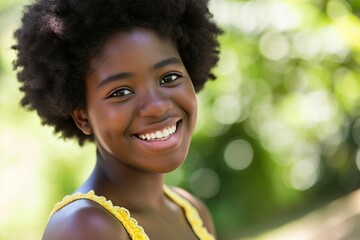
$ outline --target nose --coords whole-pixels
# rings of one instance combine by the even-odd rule
[[[173,104],[170,98],[161,92],[161,90],[156,90],[152,89],[145,92],[141,97],[140,111],[139,112],[140,116],[145,117],[160,117],[164,115],[168,110],[172,108]]]

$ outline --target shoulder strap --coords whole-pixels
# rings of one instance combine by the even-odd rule
[[[163,189],[166,194],[176,203],[183,208],[186,217],[194,232],[200,240],[215,240],[215,237],[207,231],[207,229],[203,226],[203,222],[197,210],[196,209],[190,202],[180,195],[173,191],[168,187],[164,185]]]
[[[142,227],[138,225],[136,220],[130,216],[130,212],[125,208],[116,206],[113,206],[112,202],[104,197],[100,197],[96,195],[93,190],[92,190],[85,194],[83,193],[77,193],[64,197],[62,201],[55,204],[54,208],[50,215],[50,217],[62,208],[67,205],[74,201],[81,199],[85,199],[90,200],[99,204],[117,218],[124,227],[130,236],[134,240],[149,240],[149,238]]]

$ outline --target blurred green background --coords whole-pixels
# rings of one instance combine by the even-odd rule
[[[334,208],[356,213],[360,207],[349,203],[360,199],[356,191],[360,186],[360,21],[360,0],[254,0],[250,1],[212,0],[210,6],[216,20],[227,32],[221,38],[221,60],[216,70],[218,80],[208,83],[204,91],[199,94],[199,115],[197,128],[187,161],[181,168],[166,177],[168,183],[184,187],[205,201],[212,212],[220,239],[281,239],[270,234],[286,228],[290,223],[307,221],[311,216],[314,224],[321,224],[322,220],[336,216]],[[21,96],[12,66],[15,55],[10,48],[13,43],[12,32],[19,24],[24,0],[1,0],[0,6],[0,240],[24,239],[31,240],[40,239],[53,204],[76,189],[89,174],[94,164],[94,146],[89,144],[82,148],[78,147],[75,141],[64,141],[53,136],[51,128],[42,126],[35,113],[27,112],[19,107]],[[291,236],[299,225],[295,225],[292,231],[283,234],[284,239],[298,239]],[[355,229],[355,220],[347,228],[348,233]],[[312,214],[320,212],[319,219],[315,220]],[[299,239],[322,239],[303,236]],[[344,239],[333,235],[331,239]]]

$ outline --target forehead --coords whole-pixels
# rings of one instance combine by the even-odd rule
[[[141,66],[140,63],[151,64],[163,60],[163,58],[174,57],[181,59],[174,43],[168,39],[159,37],[154,31],[138,28],[125,32],[117,32],[110,36],[101,48],[98,54],[90,60],[90,69],[95,70],[95,71],[102,67],[110,67],[116,64],[117,66],[122,65],[132,68]]]

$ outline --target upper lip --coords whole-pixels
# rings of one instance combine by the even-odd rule
[[[177,123],[180,119],[181,118],[177,118],[173,117],[174,118],[168,118],[165,120],[157,123],[142,127],[134,134],[132,135],[142,135],[152,133],[157,131],[161,131]]]

